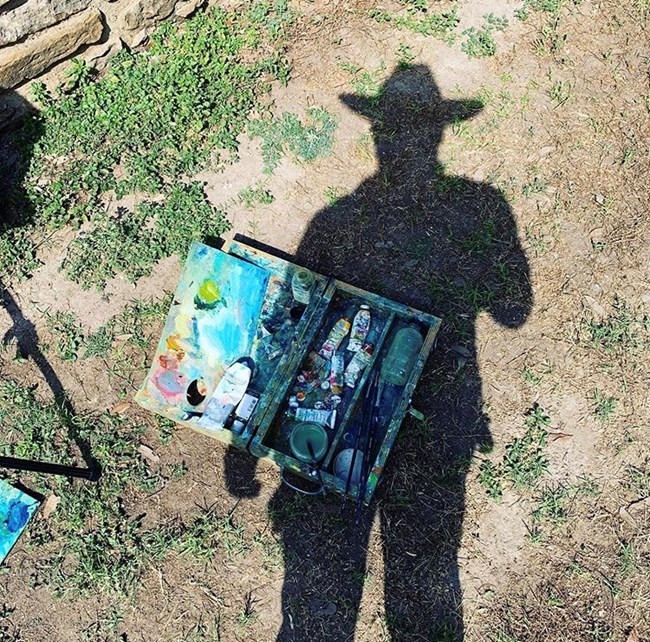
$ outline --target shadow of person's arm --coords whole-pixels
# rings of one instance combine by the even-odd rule
[[[495,283],[497,292],[487,309],[493,319],[500,325],[506,328],[515,329],[523,326],[531,312],[533,305],[533,292],[530,279],[530,270],[528,260],[520,241],[515,220],[512,211],[506,203],[502,202],[500,208],[498,226],[498,239],[499,251],[490,267],[491,281]]]
[[[260,492],[260,483],[256,480],[255,474],[257,463],[257,459],[248,452],[229,445],[224,457],[224,469],[226,488],[231,495],[238,498],[250,498],[257,497]]]

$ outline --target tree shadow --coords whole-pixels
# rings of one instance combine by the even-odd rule
[[[350,194],[314,215],[297,250],[296,263],[442,317],[443,326],[412,403],[427,416],[423,424],[406,419],[375,500],[359,527],[337,509],[340,500],[301,499],[283,487],[276,492],[269,505],[275,531],[284,544],[285,574],[282,602],[284,619],[277,640],[351,640],[363,633],[357,624],[362,593],[383,581],[385,612],[362,620],[383,632],[384,640],[463,640],[462,598],[457,559],[465,509],[465,477],[474,451],[492,447],[488,418],[483,411],[482,384],[477,362],[475,321],[479,313],[486,312],[503,327],[514,329],[524,324],[533,303],[527,259],[520,245],[513,215],[502,194],[491,186],[452,174],[438,160],[438,150],[445,128],[477,113],[482,106],[475,101],[443,100],[428,67],[417,66],[395,71],[375,99],[346,95],[340,97],[349,107],[370,119],[379,170]],[[227,482],[232,494],[249,496],[257,491],[244,480],[252,478],[255,464],[230,451],[226,457]],[[367,548],[382,547],[384,567],[366,568]],[[380,522],[380,541],[369,539],[373,520]]]
[[[8,235],[10,231],[33,223],[33,208],[23,186],[23,181],[36,145],[42,133],[42,126],[35,114],[35,109],[14,92],[6,92],[0,95],[0,189],[2,208],[0,223],[0,237]],[[19,304],[7,285],[0,278],[0,307],[9,315],[12,326],[2,337],[0,342],[4,347],[15,341],[17,359],[32,359],[51,391],[55,401],[62,410],[62,415],[69,439],[74,441],[88,467],[95,471],[100,471],[99,463],[92,455],[89,443],[79,433],[75,422],[73,405],[58,375],[42,351],[37,330],[32,321],[25,317]]]

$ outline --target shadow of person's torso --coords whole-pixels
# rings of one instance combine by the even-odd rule
[[[465,478],[468,463],[477,446],[491,444],[488,418],[483,412],[482,385],[476,361],[475,320],[485,310],[501,325],[515,329],[524,323],[532,304],[527,261],[519,242],[515,220],[502,194],[492,186],[455,175],[438,161],[438,149],[446,126],[475,114],[476,104],[443,100],[427,67],[415,67],[393,73],[376,101],[357,96],[342,96],[347,105],[370,119],[379,168],[351,193],[314,215],[300,243],[295,261],[319,272],[429,312],[444,319],[439,342],[428,363],[413,402],[427,416],[426,430],[405,426],[391,456],[391,464],[373,506],[360,527],[333,513],[331,501],[320,505],[311,500],[299,511],[287,510],[295,501],[288,490],[280,488],[270,503],[271,514],[285,550],[284,621],[277,640],[354,640],[362,594],[368,578],[366,557],[375,509],[380,514],[382,563],[373,552],[373,568],[384,567],[384,613],[382,627],[392,640],[461,640],[463,631],[457,552],[463,523]]]

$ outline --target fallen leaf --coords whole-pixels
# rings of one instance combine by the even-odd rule
[[[467,348],[463,346],[459,345],[455,345],[450,349],[454,352],[468,359],[472,357],[472,352]]]
[[[554,441],[562,439],[567,439],[573,437],[573,435],[568,433],[556,432],[552,433],[549,433],[549,436],[552,441]]]
[[[144,459],[148,460],[152,463],[156,464],[160,462],[160,458],[152,449],[142,443],[138,448],[138,451]]]
[[[111,415],[112,414],[122,414],[131,406],[131,402],[126,401],[123,401],[118,403],[110,410]]]
[[[629,524],[630,526],[635,527],[638,525],[636,521],[628,511],[625,507],[620,507],[618,512],[621,519]]]
[[[48,519],[55,510],[60,502],[60,499],[57,495],[53,494],[48,496],[43,505],[42,514],[45,519]]]

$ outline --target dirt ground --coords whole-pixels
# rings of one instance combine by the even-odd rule
[[[305,3],[288,54],[294,68],[289,84],[272,90],[275,113],[324,106],[339,121],[331,156],[302,166],[286,158],[272,176],[263,174],[259,145],[242,136],[239,161],[221,172],[202,172],[211,202],[228,204],[233,230],[290,254],[309,267],[440,316],[444,326],[413,399],[427,421],[407,418],[365,525],[356,529],[336,497],[303,500],[281,486],[276,469],[185,429],[177,430],[168,446],[151,445],[163,464],[184,462],[187,472],[158,491],[124,497],[130,515],[144,515],[148,525],[164,524],[207,506],[243,525],[244,552],[203,561],[176,552],[148,566],[135,593],[119,600],[103,593],[59,597],[46,579],[27,537],[12,552],[0,573],[6,640],[223,640],[494,641],[637,642],[650,639],[650,400],[647,375],[650,364],[650,229],[647,182],[650,166],[649,7],[644,0],[567,2],[558,15],[534,11],[525,22],[514,17],[521,3],[469,0],[459,2],[460,28],[481,26],[487,13],[509,17],[508,29],[496,33],[496,56],[470,59],[460,48],[367,16],[372,3],[330,1]],[[174,290],[181,267],[172,257],[134,286],[116,278],[103,292],[83,291],[57,271],[70,232],[57,235],[41,252],[45,264],[27,281],[10,285],[12,297],[45,346],[50,342],[43,311],[74,311],[87,331],[95,331],[132,299],[158,298]],[[504,462],[534,407],[544,409],[548,437],[542,449],[549,466],[533,487],[517,488],[506,481],[500,500],[487,495],[483,461]],[[110,409],[121,400],[115,381],[95,361],[65,361],[43,350],[77,412]],[[385,92],[375,110],[343,95],[359,93],[345,63],[368,71]],[[276,197],[273,203],[248,210],[230,200],[257,181]],[[0,356],[3,372],[33,386],[43,377],[32,362],[15,364],[6,351]],[[623,305],[633,341],[598,342],[589,329],[620,324]],[[478,98],[482,108],[457,112],[452,102]],[[10,316],[0,311],[0,337],[13,327]],[[413,68],[397,69],[407,44]],[[379,8],[397,12],[400,6],[387,3]],[[134,405],[126,415],[145,417]]]

